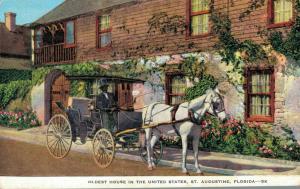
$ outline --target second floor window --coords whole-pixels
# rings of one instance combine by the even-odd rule
[[[193,36],[205,34],[209,32],[209,0],[189,0],[191,1],[190,6],[190,30],[191,35]]]
[[[291,21],[293,17],[293,4],[292,0],[273,0],[271,6],[272,9],[271,14],[273,15],[270,15],[271,19],[271,23],[273,24],[284,23]]]
[[[36,31],[35,43],[35,47],[37,48],[41,48],[43,44],[43,31],[44,30],[40,29]]]
[[[65,38],[65,44],[67,45],[71,45],[75,44],[75,25],[74,21],[68,21],[70,22],[66,22],[65,27],[65,33],[66,31]]]
[[[98,28],[97,47],[99,48],[108,47],[111,43],[111,28],[110,15],[103,15],[98,17]]]

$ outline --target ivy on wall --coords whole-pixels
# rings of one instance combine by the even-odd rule
[[[215,46],[218,50],[218,51],[222,58],[222,60],[228,64],[233,64],[235,68],[239,68],[239,65],[243,62],[247,64],[252,64],[259,60],[267,59],[267,55],[265,51],[262,46],[256,43],[252,40],[246,40],[241,42],[233,36],[231,29],[231,22],[228,15],[221,13],[217,12],[213,12],[211,18],[213,25],[212,27],[214,32],[218,36],[219,42]],[[244,55],[242,57],[237,55],[238,51]]]
[[[162,41],[167,41],[169,36],[179,35],[183,35],[186,30],[187,26],[186,24],[186,20],[184,16],[176,15],[169,15],[165,12],[160,12],[152,15],[152,17],[147,21],[148,26],[147,35],[145,39],[139,44],[133,45],[124,44],[123,41],[116,41],[118,40],[112,42],[113,46],[113,50],[111,56],[116,58],[117,56],[122,57],[122,59],[132,58],[133,57],[135,58],[146,57],[146,55],[151,54],[160,53],[165,50],[166,44]],[[174,42],[175,45],[178,49],[186,47],[180,43]],[[126,29],[127,33],[136,32],[135,30],[131,31],[123,24],[121,28]],[[164,35],[162,39],[158,43],[157,39],[157,35]],[[187,46],[189,48],[194,48],[194,43],[190,42]],[[157,41],[156,43],[153,42]],[[119,47],[122,46],[122,48]]]
[[[197,57],[191,56],[189,57],[188,57],[183,60],[180,68],[185,75],[188,76],[191,81],[194,81],[195,78],[202,78],[205,71],[205,61],[203,60],[199,60]]]
[[[27,80],[31,80],[32,74],[31,76],[32,71],[30,70],[21,70],[9,69],[7,70],[0,70],[0,84],[8,83],[8,82],[12,81]]]
[[[149,34],[153,34],[159,31],[162,34],[171,33],[175,33],[173,34],[179,33],[183,34],[186,29],[186,22],[183,16],[173,15],[175,16],[167,16],[169,15],[165,12],[161,12],[153,15],[148,21],[149,28],[148,31]]]
[[[265,0],[250,0],[249,3],[249,5],[246,10],[241,13],[239,17],[239,20],[242,21],[243,21],[243,20],[245,17],[250,15],[251,13],[252,12],[260,8],[261,6],[262,8],[265,4]]]
[[[77,80],[72,80],[71,82],[70,91],[70,95],[74,97],[91,97],[88,95],[90,95],[92,91],[91,92],[91,88],[92,82],[88,80],[89,81]]]
[[[300,66],[300,45],[299,47],[300,41],[300,18],[298,15],[295,22],[295,23],[292,27],[290,32],[289,32],[285,38],[282,33],[283,32],[276,31],[278,32],[273,32],[268,36],[268,40],[274,49],[275,50],[283,54],[288,57],[292,58],[292,59],[296,60],[298,66]]]
[[[185,94],[185,100],[187,100],[189,101],[194,99],[205,94],[205,93],[208,89],[212,89],[216,87],[218,83],[213,76],[209,75],[204,75],[200,78],[200,82],[196,83],[193,87],[187,88]]]

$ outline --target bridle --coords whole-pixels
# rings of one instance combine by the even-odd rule
[[[216,101],[208,102],[206,98],[204,102],[206,104],[209,104],[209,109],[212,109],[213,113],[212,115],[210,112],[206,112],[211,115],[217,116],[221,113],[225,112],[225,109],[224,102],[220,94],[216,93],[217,96],[220,102],[214,102]],[[214,98],[216,98],[215,96]]]
[[[211,109],[212,109],[213,113],[208,112],[210,111],[205,111],[207,112],[205,113],[213,116],[217,116],[217,118],[219,114],[225,112],[225,109],[224,102],[220,94],[216,93],[217,97],[212,97],[214,98],[218,98],[220,102],[216,102],[211,100],[212,98],[205,97],[204,101],[202,105],[208,104],[208,110]],[[193,123],[200,124],[202,120],[199,120],[195,119],[194,114],[195,113],[193,109],[189,109],[188,112],[188,116],[189,118]],[[188,108],[187,106],[186,108]]]

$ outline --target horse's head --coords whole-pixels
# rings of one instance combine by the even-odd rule
[[[210,98],[206,99],[208,100],[207,103],[209,104],[209,108],[208,108],[207,112],[218,117],[221,121],[223,121],[225,120],[227,116],[225,110],[224,102],[222,97],[217,88],[213,90],[210,90],[209,92]]]

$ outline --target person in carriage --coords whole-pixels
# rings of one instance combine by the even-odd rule
[[[108,129],[109,131],[113,132],[117,131],[118,127],[117,129],[118,122],[117,124],[118,117],[117,112],[117,101],[115,95],[112,93],[108,92],[109,83],[108,82],[106,79],[101,79],[100,81],[100,85],[99,89],[101,90],[100,96],[99,94],[96,98],[96,109],[100,110],[101,115],[103,119],[103,124],[104,128]]]

